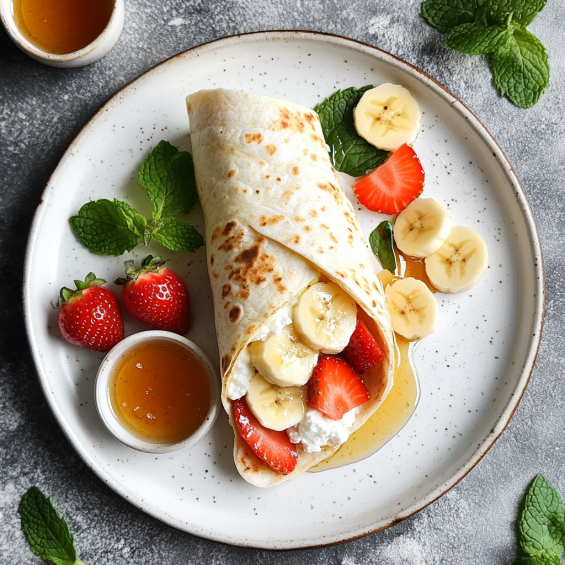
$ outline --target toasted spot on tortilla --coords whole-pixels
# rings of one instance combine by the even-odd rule
[[[322,206],[321,209],[322,212],[325,212],[326,211],[326,207],[324,206]]]
[[[305,227],[304,225],[304,230],[308,232],[310,232],[312,228],[308,225],[306,225]]]
[[[236,173],[236,170],[235,169],[231,169],[228,173],[228,178],[232,178]]]
[[[372,300],[372,306],[375,308],[377,305],[375,300]]]
[[[320,254],[324,254],[324,251],[322,247],[320,246],[318,249],[318,250]]]
[[[256,190],[256,194],[260,194],[260,191],[258,190]]]
[[[287,138],[283,141],[286,143],[289,143],[290,140]]]
[[[268,145],[265,147],[267,152],[271,157],[277,151],[277,147],[274,145]]]
[[[305,118],[314,131],[315,131],[314,120],[315,122],[315,116],[312,114],[306,113],[305,111],[304,116]]]
[[[324,224],[320,224],[320,227],[327,230],[330,230],[330,227],[328,225]]]
[[[317,216],[317,211],[315,210],[311,210],[309,213],[309,214],[312,218],[316,218]]]
[[[359,264],[360,268],[364,270],[365,269],[365,265],[362,263]]]
[[[277,215],[270,217],[268,217],[264,215],[260,216],[260,226],[263,227],[270,225],[274,225],[285,219],[286,218],[282,215]]]
[[[266,166],[268,164],[264,161],[262,160],[258,163],[262,166]]]
[[[336,274],[341,278],[345,278],[345,275],[343,273],[339,272],[336,271]]]
[[[214,230],[212,234],[212,241],[213,241],[218,238],[222,231],[220,226],[217,226]]]
[[[372,285],[374,289],[378,291],[379,289],[378,284],[377,286],[376,282],[373,282]]]
[[[248,144],[255,143],[259,144],[263,141],[263,137],[261,133],[256,133],[254,134],[245,134],[246,143]]]
[[[245,188],[241,190],[243,191],[242,192],[245,194],[247,194],[248,190]]]
[[[306,156],[308,153],[308,149],[304,149],[303,151],[303,155]]]
[[[238,305],[234,305],[230,310],[228,314],[229,319],[231,323],[235,323],[238,321],[242,314],[242,308]]]
[[[220,251],[229,252],[239,248],[244,237],[244,230],[239,230],[237,233],[227,238],[218,248]]]
[[[229,307],[229,306],[231,303],[232,302],[228,301],[224,304],[224,308],[226,311]]]
[[[221,362],[222,372],[225,373],[229,367],[229,366],[231,362],[231,356],[228,354],[227,354],[222,357]]]
[[[218,279],[220,275],[217,272],[213,271],[212,274],[213,278],[216,280]]]
[[[265,175],[265,179],[269,179],[271,175]]]
[[[222,298],[226,298],[230,294],[232,289],[230,284],[224,284],[222,290]]]
[[[210,265],[213,265],[214,263],[215,258],[213,254],[212,254],[210,258]]]
[[[295,235],[287,238],[286,241],[289,244],[299,245],[300,243],[300,237],[299,235]]]
[[[310,157],[312,161],[317,161],[318,158],[317,155],[316,155],[312,153],[311,155],[310,153]]]
[[[273,280],[276,286],[278,291],[282,294],[287,290],[285,286],[282,283],[283,279],[281,275],[273,277]]]
[[[298,166],[294,166],[292,169],[293,176],[294,174],[295,176],[299,174],[299,168]]]
[[[304,218],[299,216],[295,216],[295,221],[298,222],[304,222],[307,220]]]
[[[240,298],[242,300],[246,300],[248,299],[250,295],[250,291],[248,286],[245,286],[238,292],[237,297]]]

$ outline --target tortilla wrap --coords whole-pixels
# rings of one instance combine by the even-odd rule
[[[255,455],[238,433],[232,415],[232,402],[226,395],[235,363],[257,330],[281,308],[301,294],[311,283],[322,275],[339,285],[358,303],[362,318],[387,352],[384,361],[362,375],[372,398],[362,406],[350,431],[358,429],[380,405],[392,387],[394,368],[393,332],[381,284],[374,271],[366,244],[351,204],[343,192],[330,162],[318,116],[311,110],[296,104],[238,91],[206,90],[186,97],[197,187],[205,219],[205,234],[208,268],[213,299],[222,378],[222,401],[235,433],[234,459],[241,476],[254,485],[265,487],[290,479],[329,457],[339,446],[325,446],[320,453],[306,453],[298,443],[298,465],[290,475],[281,475],[272,470]]]

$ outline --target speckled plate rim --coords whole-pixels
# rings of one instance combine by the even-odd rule
[[[532,211],[524,191],[510,162],[496,141],[474,114],[453,94],[434,79],[416,67],[382,50],[359,41],[321,32],[283,30],[241,34],[219,39],[200,45],[178,54],[152,67],[120,89],[102,105],[83,127],[69,146],[46,184],[33,219],[26,249],[23,283],[23,304],[27,335],[40,383],[52,411],[71,444],[87,465],[111,488],[142,511],[180,530],[218,542],[265,550],[275,549],[254,544],[237,543],[188,529],[186,524],[170,516],[162,510],[144,505],[138,493],[129,490],[109,476],[83,448],[72,430],[65,423],[65,419],[48,388],[47,378],[43,371],[40,353],[31,328],[31,315],[27,295],[31,293],[30,280],[34,247],[41,221],[43,205],[48,197],[48,189],[56,183],[58,176],[72,156],[73,148],[103,116],[106,110],[116,104],[139,83],[149,80],[154,72],[158,72],[165,66],[173,64],[178,58],[197,57],[202,53],[212,52],[216,49],[247,43],[257,43],[278,40],[292,41],[296,40],[326,43],[358,51],[404,71],[424,84],[446,101],[466,120],[485,143],[499,163],[512,188],[526,225],[534,266],[533,278],[535,291],[534,308],[532,319],[532,334],[523,366],[512,397],[488,435],[477,447],[474,453],[451,478],[407,508],[391,517],[335,538],[329,542],[295,546],[290,543],[284,550],[306,549],[327,546],[354,540],[390,527],[415,514],[445,494],[467,475],[485,455],[506,428],[524,393],[533,370],[541,339],[545,309],[545,278],[543,257],[539,235]]]

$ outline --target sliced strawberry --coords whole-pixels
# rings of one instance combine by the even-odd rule
[[[345,413],[362,404],[370,399],[370,394],[361,378],[345,360],[332,355],[320,355],[318,362],[308,383],[308,404],[329,418],[335,420],[340,420]]]
[[[244,397],[233,402],[233,413],[238,431],[243,440],[249,445],[255,454],[277,473],[285,475],[291,473],[297,465],[298,453],[285,431],[274,431],[262,426],[251,412]]]
[[[360,374],[368,370],[384,358],[385,354],[383,349],[374,336],[358,315],[356,327],[347,346],[340,355],[344,359],[350,364],[356,372]]]
[[[423,190],[425,175],[417,155],[410,146],[404,144],[393,153],[386,162],[370,174],[360,179],[354,187],[354,191],[360,202],[370,210],[386,214],[395,214],[406,208],[408,204],[421,194]]]

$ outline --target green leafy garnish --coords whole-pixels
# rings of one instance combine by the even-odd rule
[[[383,268],[388,270],[392,273],[394,273],[396,269],[396,260],[393,245],[393,224],[389,221],[382,221],[369,236],[369,243],[374,254],[381,264]]]
[[[174,251],[182,252],[195,250],[204,245],[204,240],[200,233],[193,227],[188,224],[179,222],[172,218],[168,218],[159,229],[152,235],[153,239],[168,249]]]
[[[540,41],[525,29],[516,29],[504,46],[493,54],[491,65],[494,77],[494,83],[500,94],[508,97],[517,105],[524,107],[532,107],[539,99],[549,81],[549,68],[546,51]]]
[[[163,217],[170,216],[174,214],[188,214],[196,204],[197,196],[192,158],[188,152],[180,152],[168,142],[161,141],[142,165],[139,174],[139,185],[147,191],[153,203],[153,218],[156,222]]]
[[[147,223],[145,219],[126,203],[116,200],[112,201],[104,199],[86,203],[79,211],[77,215],[69,219],[71,226],[81,243],[95,253],[107,255],[120,255],[126,251],[130,251],[142,241],[145,227]]]
[[[23,497],[20,504],[19,509],[23,531],[33,553],[45,561],[58,565],[87,565],[77,558],[72,536],[64,518],[58,515],[50,500],[36,487],[31,487]]]
[[[180,152],[166,141],[161,141],[151,152],[141,167],[139,174],[139,185],[147,191],[153,205],[152,221],[150,222],[127,203],[117,200],[102,199],[84,204],[76,216],[69,218],[72,229],[80,241],[93,253],[105,255],[120,255],[135,248],[140,243],[147,244],[153,239],[170,250],[193,252],[204,244],[203,238],[193,226],[178,221],[171,216],[178,214],[188,214],[197,202],[197,195],[192,158],[188,152]]]
[[[547,54],[544,47],[538,39],[525,29],[545,6],[547,0],[426,0],[422,5],[422,15],[431,25],[443,33],[447,33],[446,45],[450,48],[472,55],[490,55],[493,75],[493,82],[500,95],[505,96],[517,106],[528,108],[536,104],[548,85],[550,72]]]
[[[351,87],[343,91],[339,90],[313,109],[318,113],[326,142],[329,147],[329,152],[332,163],[336,170],[356,177],[363,176],[369,171],[373,170],[383,163],[388,156],[388,152],[376,148],[361,137],[355,129],[353,111],[363,94],[374,86],[370,85],[358,89]]]
[[[525,495],[517,525],[518,539],[521,555],[514,563],[514,565],[561,565],[560,555],[565,551],[565,512],[560,495],[542,475],[538,475],[531,484]]]

